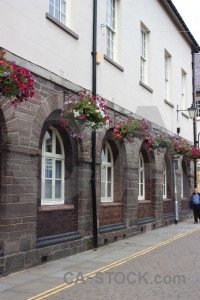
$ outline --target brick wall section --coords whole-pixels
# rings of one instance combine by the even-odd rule
[[[74,212],[74,209],[70,210],[63,210],[53,211],[53,210],[45,212],[38,212],[37,225],[37,236],[38,238],[43,237],[71,232],[73,231],[77,231],[78,227],[77,216]]]
[[[3,244],[4,244],[4,251],[5,255],[15,253],[21,251],[26,251],[32,249],[35,244],[35,235],[36,217],[37,207],[36,203],[37,195],[36,191],[37,183],[36,177],[37,171],[37,158],[21,153],[10,152],[2,151],[2,174],[1,197],[1,208],[0,212],[1,222],[0,230],[4,237],[5,236]]]
[[[107,204],[101,204],[100,209],[100,213],[99,211],[100,217],[100,226],[107,225],[111,224],[120,223],[123,221],[123,208],[122,204],[118,204],[116,205],[105,203]]]

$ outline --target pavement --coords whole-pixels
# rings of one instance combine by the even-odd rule
[[[200,230],[200,224],[193,224],[193,218],[178,223],[177,225],[174,224],[144,233],[139,234],[130,238],[125,239],[100,247],[96,250],[91,250],[84,252],[58,260],[46,263],[33,268],[16,273],[0,278],[0,299],[30,300],[49,299],[53,294],[56,298],[53,299],[59,299],[59,291],[73,286],[77,283],[81,283],[99,272],[104,272],[111,269],[116,266],[121,265],[129,260],[145,254],[155,249],[159,248],[193,232]]]

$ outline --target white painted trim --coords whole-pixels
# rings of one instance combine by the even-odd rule
[[[101,165],[101,170],[104,166],[106,168],[106,172],[105,187],[105,197],[101,197],[101,202],[113,202],[113,196],[114,178],[114,166],[113,155],[112,150],[109,144],[106,141],[105,146],[105,156],[107,161],[108,153],[109,150],[111,158],[111,163],[107,162],[102,162]],[[108,197],[107,194],[107,169],[108,167],[111,168],[111,197]]]
[[[144,161],[142,153],[140,151],[139,158],[139,167],[138,172],[139,170],[138,183],[138,200],[145,200],[145,176]],[[141,171],[142,173],[142,177],[143,181],[142,192],[143,195],[142,196],[140,192],[141,180]],[[142,166],[141,164],[142,161]]]

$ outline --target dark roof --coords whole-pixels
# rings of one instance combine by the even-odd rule
[[[199,45],[192,34],[179,13],[175,6],[171,0],[159,0],[165,8],[170,15],[174,22],[175,22],[179,29],[191,45],[192,46],[192,50],[200,51],[200,47]]]

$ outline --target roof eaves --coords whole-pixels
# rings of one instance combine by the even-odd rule
[[[190,43],[192,46],[193,50],[197,50],[195,51],[198,52],[200,51],[200,47],[199,45],[192,34],[179,13],[175,6],[171,0],[160,0],[160,1],[166,9],[170,15],[182,32],[186,38]]]

